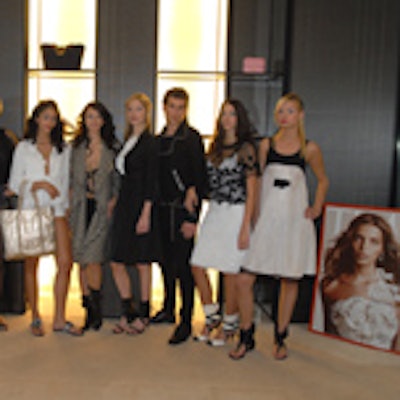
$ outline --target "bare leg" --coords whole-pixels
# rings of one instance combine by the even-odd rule
[[[279,297],[278,316],[278,331],[283,332],[288,326],[290,322],[295,305],[297,300],[298,292],[298,281],[290,279],[281,279],[280,293]]]
[[[115,262],[111,262],[110,266],[111,266],[113,277],[119,292],[121,298],[130,298],[131,296],[131,290],[130,279],[124,264]]]
[[[221,318],[219,312],[219,303],[213,303],[212,294],[212,290],[211,285],[206,269],[196,266],[192,266],[192,273],[194,278],[195,284],[199,292],[201,301],[203,306],[203,310],[206,318],[205,323],[203,327],[198,335],[194,336],[194,339],[200,341],[207,341],[212,330],[216,328],[220,325]]]
[[[253,337],[254,329],[253,321],[254,307],[254,294],[253,289],[256,278],[255,275],[247,273],[240,273],[237,277],[236,282],[237,286],[237,295],[240,313],[241,327],[241,338],[236,348],[229,352],[229,356],[233,359],[237,360],[243,358],[247,351],[251,350],[254,346],[254,341]]]
[[[123,303],[131,300],[131,290],[130,279],[124,264],[115,262],[111,262],[110,264],[112,271],[113,277]],[[120,333],[124,332],[131,333],[129,325],[127,314],[123,312],[120,318],[119,324],[116,325],[113,331],[115,333]]]
[[[72,270],[72,256],[71,243],[67,219],[64,217],[55,217],[56,250],[57,272],[54,285],[55,305],[55,313],[53,325],[53,330],[61,330],[65,328],[66,324],[65,312],[67,295],[69,287],[71,268]],[[73,327],[68,330],[71,334],[80,332]]]
[[[223,317],[222,326],[217,333],[214,338],[209,341],[210,344],[214,346],[219,346],[224,345],[227,339],[233,338],[237,331],[238,327],[238,312],[237,287],[236,282],[238,274],[231,274],[225,273],[224,276],[225,305],[225,309]]]
[[[238,314],[237,288],[236,282],[238,274],[224,274],[225,301],[225,313],[229,315]]]
[[[86,274],[87,286],[92,289],[99,290],[100,290],[101,286],[102,278],[102,272],[101,265],[97,263],[91,263],[93,264],[88,264],[86,270]]]
[[[140,286],[141,296],[141,300],[142,302],[149,301],[150,297],[151,285],[151,268],[150,264],[137,264],[136,266],[139,272]]]
[[[28,302],[31,309],[32,317],[32,321],[41,317],[38,310],[38,284],[37,280],[38,258],[36,257],[30,257],[25,260],[25,290]]]
[[[237,295],[240,313],[241,324],[241,328],[246,330],[250,328],[253,322],[254,308],[254,285],[256,278],[255,274],[244,273],[240,273],[237,278]]]
[[[277,333],[279,335],[284,334],[290,322],[296,302],[298,294],[298,280],[288,279],[282,278],[280,284],[280,292],[278,306]],[[275,343],[273,354],[276,359],[283,359],[287,357],[287,350],[285,345],[279,343]]]
[[[197,266],[192,266],[192,272],[195,282],[197,288],[199,292],[201,301],[203,305],[208,304],[212,304],[212,290],[209,278],[205,269]]]

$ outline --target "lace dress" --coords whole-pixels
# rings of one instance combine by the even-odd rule
[[[336,301],[331,307],[329,317],[339,336],[357,342],[384,349],[391,349],[395,338],[399,329],[399,322],[397,318],[395,302],[397,294],[399,289],[397,285],[390,284],[385,281],[382,276],[384,272],[378,274],[377,280],[369,285],[368,290],[367,297],[355,296]]]
[[[257,174],[257,164],[255,148],[250,143],[244,143],[239,150],[224,158],[220,164],[215,166],[208,160],[207,165],[208,176],[210,191],[209,196],[210,200],[208,209],[203,221],[200,226],[191,259],[191,264],[199,267],[212,268],[227,273],[238,273],[243,264],[246,251],[238,249],[238,238],[244,214],[246,198],[246,177],[250,174]]]

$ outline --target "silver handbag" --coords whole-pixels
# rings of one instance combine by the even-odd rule
[[[54,217],[53,211],[50,206],[44,207],[40,206],[35,191],[33,194],[35,205],[35,209],[22,209],[23,195],[23,187],[24,183],[22,183],[20,189],[20,193],[18,201],[18,208],[10,210],[8,209],[0,211],[0,224],[2,231],[4,246],[4,258],[7,260],[23,259],[27,257],[34,257],[54,253],[56,247],[55,240]]]

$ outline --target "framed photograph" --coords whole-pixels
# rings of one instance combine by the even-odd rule
[[[311,331],[365,346],[400,353],[400,209],[368,207],[330,203],[325,206],[322,225],[318,267],[314,287],[312,313],[309,326]]]

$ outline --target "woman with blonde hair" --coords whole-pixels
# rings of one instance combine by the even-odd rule
[[[275,321],[275,343],[273,353],[275,359],[281,360],[287,357],[287,350],[284,340],[288,334],[288,328],[297,298],[299,281],[304,275],[315,274],[316,266],[316,240],[313,220],[321,214],[328,186],[321,150],[315,142],[306,140],[303,123],[304,117],[304,106],[299,96],[293,93],[288,93],[279,99],[276,105],[274,114],[278,130],[272,137],[263,139],[259,147],[259,160],[262,173],[257,220],[244,269],[239,278],[239,305],[241,317],[242,336],[237,348],[229,354],[234,359],[243,358],[251,343],[254,331],[253,318],[253,287],[257,274],[276,276],[280,281],[280,292],[278,302],[278,314]],[[313,204],[309,207],[305,174],[305,168],[308,163],[317,180],[317,186]]]
[[[151,274],[151,262],[157,261],[159,249],[158,238],[156,231],[153,205],[156,194],[158,165],[157,158],[156,141],[151,132],[152,103],[144,93],[135,93],[128,98],[125,103],[126,127],[124,146],[116,158],[116,167],[121,177],[121,185],[115,210],[112,231],[111,258],[111,265],[113,276],[121,298],[121,309],[122,313],[119,321],[112,331],[117,334],[122,333],[133,334],[142,333],[149,321]],[[129,275],[126,270],[126,266],[134,266],[138,269],[140,282],[140,303],[139,310],[134,309]]]

